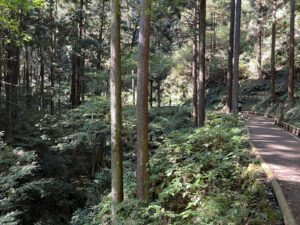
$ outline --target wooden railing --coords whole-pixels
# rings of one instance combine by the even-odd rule
[[[279,119],[279,116],[277,116],[273,114],[262,113],[254,111],[243,111],[243,114],[252,114],[262,116],[273,119],[275,125],[282,127],[283,129],[292,134],[298,137],[300,137],[300,128],[297,127],[293,125],[287,123]]]

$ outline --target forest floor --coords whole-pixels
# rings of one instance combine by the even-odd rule
[[[300,139],[292,136],[280,128],[275,126],[270,119],[264,117],[253,115],[246,115],[246,124],[250,132],[250,138],[260,154],[274,174],[280,185],[295,218],[297,224],[300,224],[300,163],[299,165],[300,157]]]

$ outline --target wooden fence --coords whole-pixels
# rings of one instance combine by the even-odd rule
[[[285,130],[298,137],[300,137],[300,128],[299,128],[295,126],[279,120],[279,119],[276,115],[272,114],[262,113],[254,111],[243,111],[244,114],[252,114],[262,116],[273,119],[275,125],[282,127]]]

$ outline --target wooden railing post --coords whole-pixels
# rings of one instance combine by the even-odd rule
[[[281,123],[284,119],[284,108],[283,104],[280,104],[278,108],[277,115],[277,117],[279,121],[279,126]]]

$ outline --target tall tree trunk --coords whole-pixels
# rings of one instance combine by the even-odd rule
[[[58,95],[58,113],[60,117],[61,113],[61,76],[62,75],[58,74],[58,83],[59,87],[57,88],[59,88],[58,93],[59,97]]]
[[[74,40],[72,40],[72,53],[71,57],[72,65],[71,82],[71,87],[70,100],[72,108],[74,108],[76,104],[75,98],[76,92],[76,75],[77,71],[76,54],[76,41]]]
[[[193,0],[194,7],[193,10],[193,52],[193,61],[192,68],[193,86],[193,115],[194,127],[197,127],[198,125],[198,116],[197,97],[197,57],[198,59],[197,54],[198,54],[197,49],[197,31],[196,33],[197,25],[197,8],[198,6],[197,1],[199,0]]]
[[[151,109],[153,106],[153,78],[150,78],[150,96],[149,101]]]
[[[115,221],[117,214],[116,208],[119,203],[123,201],[123,179],[122,156],[122,123],[121,100],[121,59],[120,36],[120,4],[119,0],[111,0],[111,26],[110,49],[111,58],[110,61],[111,66],[110,77],[110,89],[111,105],[110,109],[111,113],[111,162],[112,184],[112,216]]]
[[[51,0],[51,8],[52,6],[51,15],[51,23],[52,21],[51,28],[51,39],[50,58],[50,76],[49,74],[51,90],[50,99],[50,111],[51,115],[54,115],[54,99],[53,101],[54,95],[54,88],[55,70],[55,64],[56,46],[56,27],[55,22],[56,24],[57,5],[57,0],[55,2],[56,4],[54,5],[54,0]]]
[[[205,118],[205,48],[206,28],[206,0],[200,0],[199,22],[200,26],[199,27],[199,79],[198,108],[199,120],[198,118],[199,127],[204,126]]]
[[[16,41],[11,41],[13,42],[8,45],[7,54],[7,73],[5,79],[6,101],[6,139],[8,143],[12,143],[13,141],[13,135],[14,137],[13,131],[16,119],[17,119],[17,108],[16,110],[17,103],[17,99],[16,86],[18,82],[19,74],[20,63],[19,60],[19,48],[15,42]]]
[[[99,38],[98,36],[99,42],[99,47],[97,55],[98,62],[97,64],[97,68],[98,70],[102,70],[102,64],[103,48],[102,49],[103,43],[103,31],[105,15],[105,9],[104,11],[105,4],[105,0],[102,0],[101,10],[99,18]]]
[[[44,110],[44,81],[45,73],[44,64],[44,60],[43,53],[41,53],[40,68],[40,80],[41,78],[40,87],[40,106],[41,110]]]
[[[217,20],[216,14],[214,12],[213,23],[213,51],[216,51],[217,47],[217,34],[216,30]]]
[[[293,105],[294,103],[294,78],[295,74],[294,67],[295,62],[294,55],[294,49],[295,39],[294,41],[295,31],[294,27],[295,19],[295,2],[294,0],[290,0],[290,40],[289,59],[289,74],[288,93],[288,101],[290,105]]]
[[[76,63],[77,61],[76,87],[75,105],[78,106],[80,105],[81,85],[81,83],[83,71],[84,70],[83,66],[82,47],[80,42],[78,45],[77,43],[77,58]],[[78,27],[78,37],[81,43],[82,40],[83,30],[83,0],[80,0],[80,17]]]
[[[262,23],[262,0],[258,0],[258,19],[257,26],[258,24],[257,37],[257,68],[258,78],[260,79],[264,78],[262,76],[262,58],[261,54],[262,42]]]
[[[133,105],[135,105],[135,83],[134,74],[134,70],[132,70],[132,93]]]
[[[31,96],[30,89],[30,81],[29,77],[30,79],[29,64],[29,60],[28,47],[25,43],[25,52],[24,69],[25,74],[26,88],[26,103],[29,108],[30,106],[31,98],[30,94]]]
[[[135,41],[136,35],[138,29],[139,19],[137,19],[135,24],[134,29],[132,36],[130,47],[131,51],[135,45]]]
[[[211,31],[212,31],[211,36],[211,52],[214,52],[216,48],[216,30],[215,17],[215,13],[213,12],[211,12],[211,24],[212,22]]]
[[[140,26],[139,39],[138,56],[137,89],[137,153],[137,198],[144,200],[148,200],[149,177],[150,175],[149,161],[148,142],[148,94],[149,64],[149,55],[150,33],[150,20],[151,2],[147,0],[140,0]]]
[[[241,0],[237,0],[236,5],[235,14],[235,18],[234,37],[234,59],[233,78],[233,82],[232,101],[232,109],[234,114],[238,114],[239,86],[238,88],[239,72],[239,64],[240,44],[240,33],[241,13]]]
[[[276,0],[273,0],[273,4],[272,21],[272,35],[271,52],[271,76],[270,93],[271,97],[274,101],[275,97],[275,54],[276,36],[276,16],[277,4]]]
[[[161,107],[161,82],[159,79],[157,85],[158,85],[157,88],[157,95],[158,107]]]
[[[230,24],[229,44],[228,53],[228,66],[226,87],[227,91],[226,102],[226,112],[227,114],[231,113],[232,109],[232,82],[233,76],[233,53],[234,33],[234,29],[235,9],[235,0],[231,0],[230,9],[231,7]]]

